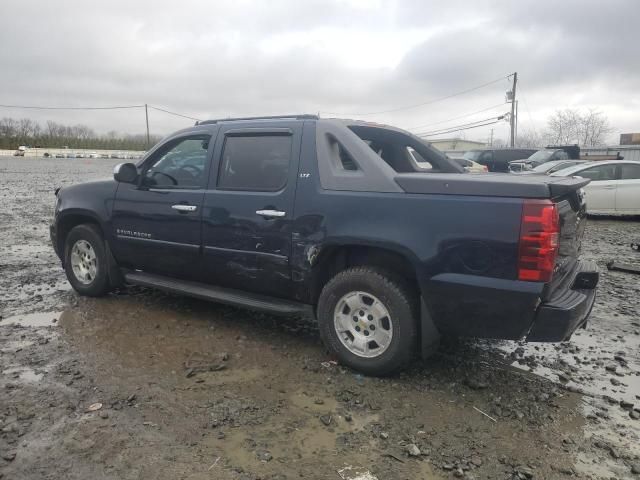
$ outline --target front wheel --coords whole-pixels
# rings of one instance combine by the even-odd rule
[[[107,270],[105,247],[101,234],[95,226],[88,224],[82,224],[73,228],[66,237],[65,244],[64,266],[66,275],[71,285],[79,294],[87,296],[101,296],[107,293],[110,288]]]
[[[417,310],[415,296],[403,280],[392,275],[367,267],[357,267],[340,272],[326,284],[321,293],[318,304],[318,317],[320,333],[325,344],[339,359],[344,364],[369,375],[383,376],[396,372],[408,364],[415,352],[417,333]]]

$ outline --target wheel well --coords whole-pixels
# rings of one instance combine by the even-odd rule
[[[61,252],[61,256],[64,257],[66,237],[73,228],[82,224],[90,224],[96,226],[102,236],[103,234],[102,229],[97,221],[93,218],[89,216],[80,214],[67,215],[62,219],[60,221],[57,226],[57,235],[58,251]]]
[[[401,277],[418,293],[418,285],[415,268],[411,261],[401,254],[395,251],[383,248],[358,245],[345,245],[341,246],[328,247],[321,252],[314,268],[311,292],[311,300],[314,305],[317,301],[321,291],[325,284],[334,276],[345,269],[357,266],[369,266],[391,272]]]

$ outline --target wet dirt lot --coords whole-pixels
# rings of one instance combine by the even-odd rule
[[[585,257],[597,261],[602,273],[599,296],[588,328],[577,333],[570,343],[553,345],[476,341],[446,341],[435,358],[391,379],[366,378],[335,364],[320,344],[315,326],[307,319],[284,319],[133,287],[100,299],[79,298],[69,287],[48,241],[48,225],[54,204],[53,188],[109,175],[116,160],[80,159],[23,159],[0,157],[0,424],[0,479],[341,479],[485,479],[640,478],[640,276],[605,270],[608,260],[640,263],[640,255],[629,248],[628,243],[640,240],[640,221],[590,220],[585,241]]]

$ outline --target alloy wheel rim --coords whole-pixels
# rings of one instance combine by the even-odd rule
[[[344,347],[356,356],[367,358],[377,357],[387,350],[393,337],[393,328],[389,311],[382,301],[370,293],[359,291],[354,291],[346,294],[337,302],[334,312],[334,327],[337,335]]]
[[[73,244],[71,251],[71,265],[74,275],[79,282],[84,285],[89,285],[94,281],[97,271],[97,258],[94,249],[90,243],[85,240],[78,240]]]

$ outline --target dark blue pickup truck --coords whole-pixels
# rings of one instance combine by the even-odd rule
[[[368,374],[385,375],[404,367],[419,350],[424,356],[433,350],[442,334],[552,342],[567,340],[578,327],[584,326],[594,302],[598,273],[594,264],[578,257],[585,224],[585,206],[581,188],[589,181],[580,178],[469,174],[422,140],[403,130],[377,124],[304,115],[204,121],[171,135],[152,148],[137,165],[126,163],[115,166],[114,179],[71,186],[58,191],[51,240],[74,289],[82,295],[98,296],[130,283],[279,314],[312,313],[326,345],[343,363]]]

